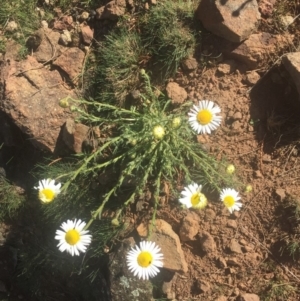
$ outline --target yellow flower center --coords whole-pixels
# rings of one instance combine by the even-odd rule
[[[137,258],[137,261],[139,265],[140,266],[144,268],[145,268],[151,265],[153,258],[152,254],[146,251],[144,251],[140,253]]]
[[[205,109],[200,111],[199,111],[197,115],[197,121],[202,125],[206,125],[210,123],[212,121],[213,117],[212,113],[209,110]]]
[[[223,201],[225,206],[228,208],[232,207],[235,203],[235,199],[231,196],[227,196],[223,199],[225,200]]]
[[[200,208],[200,209],[205,207],[207,204],[207,200],[204,194],[200,193],[201,192],[198,192],[194,193],[191,197],[191,201],[192,207],[196,208]]]
[[[74,245],[79,241],[80,237],[80,235],[78,231],[74,229],[71,230],[70,230],[65,234],[65,238],[66,242],[70,245]]]
[[[191,198],[191,202],[193,206],[194,206],[198,205],[200,201],[200,197],[199,193],[196,193],[192,195]]]
[[[46,198],[48,202],[51,202],[55,197],[55,193],[52,189],[46,188],[42,190],[39,193],[39,198],[41,199]]]

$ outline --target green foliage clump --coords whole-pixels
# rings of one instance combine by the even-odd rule
[[[140,36],[135,31],[130,31],[126,28],[122,28],[114,31],[109,34],[99,48],[98,55],[99,60],[96,72],[97,76],[95,82],[98,91],[100,90],[101,99],[110,100],[112,97],[123,103],[127,94],[138,86],[139,82],[139,61],[144,51],[142,45]]]
[[[129,93],[139,87],[139,71],[144,68],[150,66],[152,70],[152,81],[164,80],[169,77],[174,75],[183,59],[192,55],[195,49],[196,41],[196,30],[194,30],[194,13],[196,5],[198,1],[180,1],[166,0],[152,6],[150,10],[146,12],[142,12],[133,24],[125,17],[119,21],[116,28],[110,32],[100,44],[97,56],[97,67],[93,81],[95,88],[100,94],[92,97],[102,101],[111,101],[113,97],[119,104],[123,104],[126,97]]]
[[[154,64],[158,65],[164,77],[171,76],[176,72],[182,60],[193,54],[196,42],[194,33],[192,30],[195,7],[195,1],[178,1],[166,0],[168,1],[163,1],[157,5],[152,7],[142,20],[143,38],[146,47],[153,56]]]
[[[2,176],[0,174],[0,222],[1,222],[6,218],[11,217],[9,218],[13,218],[17,211],[21,208],[25,201],[25,195],[20,191],[18,191],[18,188],[12,184]]]
[[[298,198],[293,197],[289,196],[284,201],[284,207],[282,213],[284,214],[283,218],[284,222],[283,221],[284,225],[283,229],[284,233],[281,239],[283,244],[281,250],[282,255],[286,255],[290,257],[294,260],[298,260],[300,257],[300,202]]]
[[[18,25],[18,32],[20,32],[23,37],[25,44],[25,38],[38,28],[39,28],[39,17],[36,9],[37,5],[36,0],[24,0],[22,1],[19,0],[15,1],[2,1],[0,8],[0,24],[5,31],[5,27],[9,21],[15,21]]]

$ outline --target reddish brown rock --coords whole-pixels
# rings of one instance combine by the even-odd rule
[[[295,53],[290,53],[283,57],[282,60],[283,64],[289,73],[293,80],[296,86],[298,92],[300,97],[300,52],[293,52]]]
[[[248,38],[253,31],[257,28],[260,19],[260,15],[258,9],[258,5],[256,0],[248,1],[243,0],[227,1],[220,1],[202,0],[197,10],[197,15],[200,21],[203,23],[204,27],[213,33],[230,41],[238,43]]]
[[[149,240],[155,242],[161,249],[161,251],[164,255],[163,263],[163,267],[171,271],[185,273],[189,270],[183,253],[178,235],[173,231],[171,225],[161,219],[157,219],[154,226],[152,227],[152,231],[149,237],[148,236],[151,225],[147,225],[143,224],[139,225],[137,229],[138,233],[141,237],[148,237]]]
[[[205,231],[201,231],[199,234],[200,240],[200,245],[203,252],[209,255],[214,254],[216,250],[216,244],[213,237],[209,233]]]
[[[91,44],[92,41],[94,36],[94,31],[89,27],[91,26],[85,25],[81,27],[81,34],[83,43],[88,45]]]
[[[199,230],[199,225],[200,219],[198,215],[196,213],[192,212],[188,212],[188,213],[184,218],[182,222],[182,224],[179,231],[179,234],[181,241],[190,241],[195,240],[195,236],[196,236]]]
[[[59,31],[64,30],[69,30],[73,29],[73,20],[72,16],[64,16],[62,17],[54,20],[50,23],[49,27]]]
[[[262,16],[265,17],[270,17],[272,14],[274,9],[274,5],[275,1],[273,0],[274,3],[272,3],[272,0],[271,1],[265,0],[261,0],[259,4],[259,10]]]
[[[83,51],[76,47],[71,47],[73,48],[67,48],[67,50],[60,55],[54,62],[53,64],[59,67],[65,72],[67,73],[71,80],[75,79],[80,73],[81,72],[84,59],[85,55]]]
[[[11,61],[9,66],[5,66],[1,71],[1,81],[5,87],[4,96],[0,103],[1,109],[12,118],[13,122],[26,134],[28,135],[32,144],[41,149],[53,152],[56,146],[58,137],[62,126],[70,115],[70,113],[59,106],[59,100],[69,95],[73,96],[71,91],[67,90],[64,86],[60,75],[57,70],[51,71],[45,69],[43,65],[37,62],[34,57],[28,56],[26,60],[19,62]]]
[[[219,64],[217,69],[219,74],[224,75],[230,74],[231,73],[235,71],[236,69],[236,65],[235,61],[231,60],[227,60],[227,61],[222,62],[224,63]]]
[[[62,133],[63,139],[67,146],[76,153],[81,153],[82,151],[82,147],[83,141],[87,139],[89,130],[89,127],[85,125],[77,123],[72,119],[68,119],[66,122]]]
[[[246,293],[241,295],[240,295],[237,300],[242,301],[260,301],[260,300],[259,296],[255,294]]]
[[[246,75],[246,80],[247,84],[248,84],[252,86],[256,84],[260,79],[260,76],[256,71],[252,71]]]
[[[250,69],[256,69],[262,66],[269,60],[270,54],[275,53],[288,46],[292,41],[292,36],[288,35],[273,35],[268,33],[262,32],[263,33],[253,34],[245,41],[228,54],[231,58],[241,61]]]
[[[197,69],[198,65],[198,63],[196,59],[192,57],[189,57],[182,62],[182,67],[184,70],[189,72],[194,70]]]
[[[63,52],[65,48],[61,45],[58,44],[59,39],[60,37],[60,33],[59,33],[47,28],[39,30],[44,30],[44,34],[40,44],[37,49],[33,54],[37,61],[42,63],[50,61],[56,59]]]
[[[119,17],[124,15],[126,10],[126,1],[124,0],[114,0],[112,1],[111,1],[104,6],[101,7],[96,10],[97,15],[96,16],[97,19],[102,19],[117,20]]]
[[[184,88],[180,87],[177,83],[173,82],[169,82],[167,85],[166,90],[168,96],[172,101],[173,104],[182,104],[187,98],[187,93]]]

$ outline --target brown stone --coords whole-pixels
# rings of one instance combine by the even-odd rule
[[[72,92],[64,87],[60,74],[56,70],[50,71],[44,68],[43,64],[38,63],[34,57],[28,56],[26,60],[19,62],[11,61],[9,66],[5,66],[1,71],[1,80],[5,87],[4,96],[1,100],[1,109],[12,118],[13,122],[26,134],[29,136],[30,140],[36,147],[53,152],[55,149],[61,129],[67,118],[71,116],[70,112],[59,106],[59,100],[69,95],[73,96]]]
[[[197,69],[198,65],[198,63],[196,59],[192,57],[190,57],[186,59],[182,62],[182,67],[184,70],[189,72],[194,70]]]
[[[247,293],[243,294],[238,297],[238,301],[260,301],[260,300],[259,296],[255,294],[254,294]]]
[[[63,128],[62,136],[64,141],[68,147],[76,153],[81,153],[82,151],[82,147],[83,141],[87,139],[88,134],[89,130],[89,127],[85,125],[76,123],[73,119],[68,119],[65,124]]]
[[[211,290],[211,286],[210,286],[209,282],[206,281],[201,279],[197,279],[196,282],[196,286],[198,290],[202,293],[207,293]]]
[[[249,72],[246,76],[246,83],[252,86],[256,84],[260,79],[260,75],[255,71],[253,71]]]
[[[182,104],[187,98],[187,93],[184,88],[180,87],[177,83],[173,82],[169,82],[167,85],[166,90],[168,96],[172,101],[173,104]]]
[[[203,23],[204,27],[213,33],[230,41],[238,43],[248,38],[253,31],[257,28],[260,19],[260,15],[258,9],[258,5],[256,0],[248,1],[243,0],[227,1],[220,1],[202,0],[197,11],[197,15],[201,22]]]
[[[272,15],[274,8],[273,4],[269,1],[265,0],[261,0],[259,4],[259,10],[260,12],[263,17],[270,17]]]
[[[201,231],[199,234],[200,240],[200,244],[202,251],[209,255],[209,254],[213,254],[216,250],[216,244],[213,237],[207,232],[205,231]]]
[[[236,65],[235,61],[231,60],[227,60],[227,61],[222,62],[224,63],[219,64],[217,69],[220,74],[222,75],[226,75],[231,73],[235,71],[236,69]]]
[[[199,230],[199,225],[200,219],[198,215],[196,213],[192,212],[188,212],[188,213],[184,218],[182,222],[182,224],[179,231],[179,236],[182,242],[183,241],[190,241],[195,240],[195,236],[196,236]]]
[[[69,30],[73,29],[73,20],[72,16],[64,16],[58,19],[53,20],[49,25],[49,27],[60,31],[65,30]]]
[[[71,47],[73,48],[68,48],[65,52],[56,59],[53,64],[59,67],[68,74],[68,75],[72,80],[74,79],[80,74],[82,67],[85,55],[83,51],[76,47]]]
[[[226,301],[229,299],[225,296],[223,295],[214,300],[215,301]]]
[[[176,295],[175,291],[174,290],[174,283],[176,283],[177,275],[176,273],[173,273],[173,276],[169,279],[164,281],[162,287],[162,291],[166,296],[168,300],[172,300],[175,299]]]
[[[275,53],[279,51],[291,43],[293,37],[289,35],[273,35],[268,33],[262,32],[263,33],[253,34],[245,41],[228,54],[231,58],[241,61],[250,69],[256,69],[264,65],[269,58],[271,53]]]
[[[283,57],[282,60],[284,66],[287,70],[292,78],[296,86],[300,98],[300,52],[293,52],[295,53],[290,53]]]
[[[126,1],[124,0],[115,0],[111,1],[104,6],[101,7],[96,10],[96,18],[98,19],[102,19],[117,20],[119,17],[124,15],[126,10]]]
[[[91,26],[85,25],[81,27],[81,34],[83,43],[88,45],[91,44],[92,41],[94,36],[94,31],[89,27]]]
[[[151,235],[148,237],[149,231],[151,224],[147,225],[142,224],[138,226],[137,230],[140,236],[147,237],[151,241],[155,242],[161,249],[161,251],[164,255],[163,263],[163,267],[168,270],[176,272],[185,273],[189,270],[183,253],[178,235],[173,231],[171,225],[161,219],[157,219],[152,227]]]
[[[241,247],[239,243],[234,239],[232,239],[228,247],[229,247],[229,250],[233,253],[242,253]]]
[[[37,61],[42,63],[50,61],[55,59],[63,52],[65,48],[61,45],[58,44],[59,39],[61,34],[50,29],[46,28],[45,30],[44,28],[44,36],[38,48],[37,49],[33,54]]]

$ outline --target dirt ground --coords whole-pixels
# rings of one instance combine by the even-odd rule
[[[188,275],[177,277],[173,284],[178,300],[214,300],[223,295],[229,298],[223,300],[235,300],[240,292],[256,293],[263,300],[299,300],[300,267],[298,257],[292,256],[286,251],[284,239],[293,235],[297,226],[291,211],[292,205],[290,199],[298,199],[300,190],[298,173],[299,169],[299,113],[300,103],[296,92],[280,66],[274,66],[268,73],[264,72],[260,81],[253,87],[246,83],[246,73],[243,65],[236,65],[236,69],[231,74],[221,75],[217,66],[192,73],[188,77],[181,76],[175,80],[185,87],[192,99],[208,99],[216,101],[222,109],[223,123],[214,135],[197,137],[219,160],[223,157],[236,166],[236,173],[240,181],[245,185],[250,184],[254,190],[248,193],[241,191],[243,207],[240,212],[229,213],[217,200],[217,196],[213,195],[207,208],[197,213],[200,217],[200,229],[210,234],[216,243],[216,249],[208,254],[199,253],[199,240],[183,243],[183,248],[189,267]],[[176,232],[180,227],[179,220],[190,213],[169,205],[159,213],[158,217],[168,221]],[[279,84],[274,78],[280,78]],[[299,242],[297,235],[294,242]]]

